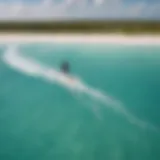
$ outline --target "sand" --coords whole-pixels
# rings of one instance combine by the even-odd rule
[[[146,45],[150,44],[155,45],[160,45],[160,35],[154,36],[156,35],[133,35],[113,34],[103,34],[105,35],[99,34],[56,34],[41,34],[15,33],[0,33],[0,43],[23,43],[42,42],[49,42],[47,43],[53,42],[57,42],[74,43],[72,42],[79,43],[103,43],[122,44],[127,44],[131,45],[134,44],[138,45],[138,44],[142,45]]]

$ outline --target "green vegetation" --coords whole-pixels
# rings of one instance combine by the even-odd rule
[[[40,33],[38,32],[45,33],[49,33],[53,32],[54,33],[62,33],[66,32],[73,33],[122,33],[131,34],[150,33],[155,34],[160,33],[160,21],[89,21],[85,20],[87,21],[73,21],[53,22],[1,22],[0,25],[0,31],[3,32],[29,32]]]

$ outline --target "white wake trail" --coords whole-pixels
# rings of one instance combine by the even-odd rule
[[[126,110],[124,106],[121,103],[107,95],[106,93],[103,93],[98,90],[91,87],[85,84],[85,83],[78,79],[76,79],[72,81],[71,78],[70,78],[54,69],[43,65],[33,60],[23,57],[18,51],[18,50],[17,46],[9,46],[8,49],[4,55],[3,58],[4,61],[13,68],[25,74],[36,77],[40,77],[44,79],[45,80],[56,83],[69,89],[75,90],[79,92],[79,93],[86,94],[92,98],[97,100],[104,105],[113,109],[119,113],[125,116],[129,122],[138,126],[142,128],[148,128],[156,130],[160,129],[153,126],[153,125],[143,121],[134,116]]]

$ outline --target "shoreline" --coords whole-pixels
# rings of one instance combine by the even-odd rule
[[[49,43],[53,42],[56,43],[56,42],[61,43],[104,43],[115,44],[119,44],[123,45],[123,44],[127,45],[126,44],[132,45],[133,44],[139,45],[137,44],[144,45],[160,45],[160,35],[142,35],[135,35],[115,34],[92,34],[73,34],[67,33],[59,34],[61,33],[53,34],[54,33],[48,34],[50,33],[46,34],[42,33],[43,34],[37,33],[38,34],[26,33],[0,33],[0,43],[30,43],[39,42],[44,43],[48,42]]]

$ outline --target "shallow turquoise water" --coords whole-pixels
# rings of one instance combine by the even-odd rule
[[[18,53],[26,59],[31,59],[36,61],[49,68],[55,68],[58,70],[59,65],[62,61],[67,59],[71,65],[72,74],[80,78],[88,86],[105,96],[105,98],[91,95],[80,91],[69,90],[61,85],[56,83],[52,83],[39,76],[31,76],[24,72],[20,72],[4,61],[4,56],[6,53],[6,48],[2,46],[0,56],[0,157],[1,160],[14,160],[21,159],[26,160],[30,159],[49,160],[53,159],[62,160],[82,160],[91,160],[89,159],[102,160],[106,159],[113,160],[160,160],[160,120],[159,116],[160,110],[160,46],[128,46],[97,44],[41,44],[35,43],[33,44],[20,45]],[[112,96],[112,103],[109,104],[108,96]]]

